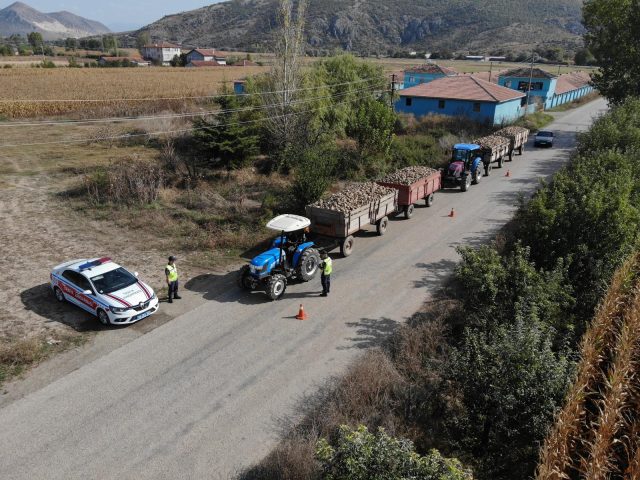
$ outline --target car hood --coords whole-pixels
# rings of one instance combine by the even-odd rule
[[[128,307],[132,307],[151,299],[154,293],[150,287],[142,282],[138,281],[132,285],[117,291],[107,294],[101,294],[101,297],[111,305],[120,308],[127,306]]]

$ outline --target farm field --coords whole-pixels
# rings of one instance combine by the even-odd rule
[[[88,68],[74,69],[70,68],[54,69],[0,69],[0,83],[4,87],[0,93],[0,117],[11,118],[23,118],[73,114],[81,117],[107,115],[124,115],[138,113],[149,113],[167,110],[181,110],[193,104],[193,100],[186,99],[164,100],[151,100],[156,99],[215,95],[226,84],[230,86],[235,80],[267,71],[267,67],[220,67],[187,69],[168,68]],[[53,100],[73,100],[73,102],[57,102]]]

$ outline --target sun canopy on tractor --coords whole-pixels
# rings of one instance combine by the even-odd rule
[[[267,223],[266,227],[275,231],[287,233],[302,230],[310,226],[311,222],[308,218],[291,214],[284,214],[276,217]]]

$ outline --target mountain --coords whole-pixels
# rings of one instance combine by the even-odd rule
[[[43,13],[21,2],[16,2],[0,11],[0,36],[8,36],[12,34],[20,34],[25,35],[34,31],[40,32],[45,40],[50,40],[71,37],[77,38],[86,36],[107,33],[111,31],[101,23],[87,19],[65,11],[50,13]]]
[[[410,49],[433,51],[443,50],[485,53],[489,50],[521,51],[536,46],[562,46],[573,48],[581,43],[583,28],[581,21],[583,0],[539,0],[535,2],[511,0],[310,0],[307,16],[306,35],[309,49],[313,53],[323,53],[339,48],[360,53],[381,54]],[[277,0],[231,0],[194,10],[165,17],[139,31],[148,32],[153,40],[165,40],[192,46],[208,46],[223,49],[268,49],[277,23]]]

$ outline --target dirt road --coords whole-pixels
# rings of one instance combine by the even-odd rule
[[[605,109],[604,101],[598,101],[562,115],[551,127],[557,133],[556,145],[550,150],[529,150],[465,194],[452,189],[438,194],[433,208],[418,208],[412,220],[393,220],[385,237],[376,237],[373,230],[358,237],[353,256],[335,261],[331,297],[319,299],[320,283],[292,285],[283,301],[268,303],[263,295],[240,292],[229,275],[196,278],[186,286],[205,300],[198,308],[124,345],[40,389],[0,409],[0,471],[3,479],[63,479],[108,478],[130,479],[227,478],[238,469],[262,458],[277,439],[278,419],[294,413],[296,400],[330,375],[339,373],[363,349],[375,345],[421,306],[451,272],[457,258],[456,245],[485,243],[511,217],[519,194],[534,191],[539,178],[548,176],[566,161],[575,141],[575,132],[589,127],[592,117]],[[307,322],[293,319],[302,301],[310,318]],[[446,216],[453,207],[458,214],[452,219]],[[512,177],[504,176],[508,167]]]

